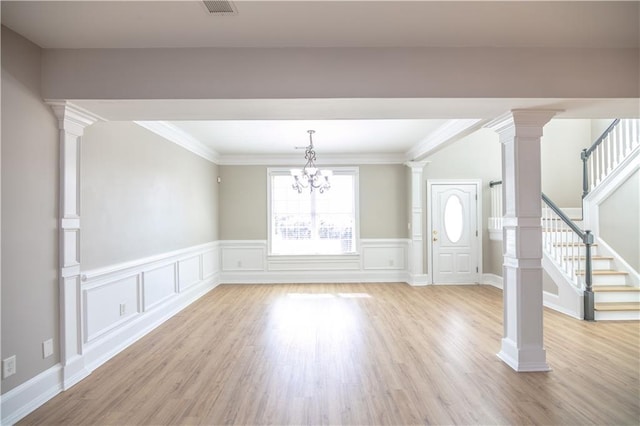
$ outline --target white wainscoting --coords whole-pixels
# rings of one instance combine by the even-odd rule
[[[306,256],[269,256],[266,240],[228,240],[220,241],[221,261],[221,270],[220,283],[245,283],[249,284],[266,283],[312,283],[335,282],[409,282],[408,269],[408,260],[410,239],[361,239],[359,254]]]
[[[220,269],[220,254],[218,242],[213,242],[133,261],[82,272],[81,297],[81,310],[78,323],[79,333],[82,337],[79,381],[105,362],[212,289],[219,283]],[[2,424],[13,424],[72,384],[64,383],[62,367],[58,364],[3,395],[1,400]]]
[[[219,249],[218,242],[214,242],[123,264],[87,271],[82,274],[83,311],[83,327],[86,331],[82,351],[86,370],[91,371],[216,286],[219,282]]]

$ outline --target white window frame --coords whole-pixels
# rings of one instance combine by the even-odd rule
[[[273,167],[267,168],[267,228],[268,232],[267,239],[268,255],[279,258],[290,257],[323,257],[327,258],[334,257],[348,257],[359,256],[360,246],[360,222],[359,203],[360,199],[359,194],[359,169],[356,165],[352,167],[321,167],[322,170],[331,170],[334,175],[351,175],[354,179],[354,241],[354,250],[352,253],[338,254],[299,254],[301,255],[273,253],[272,246],[272,214],[271,177],[274,175],[290,175],[291,168],[277,167]],[[295,191],[292,187],[291,191]]]

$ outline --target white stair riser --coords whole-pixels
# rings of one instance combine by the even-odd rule
[[[595,311],[595,321],[620,320],[640,320],[640,311]]]
[[[640,292],[594,292],[595,303],[608,302],[640,302]]]
[[[622,285],[626,285],[627,275],[592,275],[592,285],[603,285],[601,286],[611,285],[615,286]],[[581,276],[580,279],[584,279]]]
[[[614,269],[613,264],[613,260],[609,259],[592,259],[592,270],[610,270]]]

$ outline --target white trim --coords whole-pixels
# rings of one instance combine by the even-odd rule
[[[395,164],[402,164],[406,159],[404,154],[371,154],[363,153],[361,154],[349,154],[339,155],[323,154],[321,158],[315,162],[320,167],[338,166],[366,165]],[[221,155],[216,163],[222,165],[253,165],[276,166],[296,166],[301,167],[305,159],[299,155],[291,155],[287,154],[279,155],[268,155],[251,154],[247,155]]]
[[[429,274],[414,274],[410,272],[407,275],[407,280],[406,282],[410,285],[416,287],[420,287],[430,285],[431,280]]]
[[[492,286],[500,289],[503,290],[503,279],[502,277],[495,274],[487,273],[483,274],[482,275],[482,282],[483,284]]]
[[[1,400],[0,411],[2,414],[1,424],[5,425],[11,425],[17,422],[35,410],[62,391],[62,368],[61,364],[57,364],[2,395]]]
[[[614,261],[617,269],[619,271],[628,273],[627,280],[627,284],[636,287],[640,287],[640,273],[637,271],[608,244],[601,238],[596,238],[596,242],[598,245],[598,254],[608,256],[614,257]]]
[[[138,125],[168,140],[207,160],[213,163],[218,163],[220,156],[217,152],[206,145],[186,132],[167,121],[133,121]]]
[[[353,166],[351,167],[327,167],[326,169],[332,171],[334,176],[337,175],[351,176],[353,179],[353,194],[354,198],[353,203],[354,227],[353,231],[354,253],[346,253],[343,255],[352,254],[356,254],[360,253],[360,211],[359,206],[360,202],[359,187],[359,166]],[[271,184],[273,176],[290,176],[290,169],[281,167],[269,167],[266,169],[267,177],[266,181],[267,187],[267,254],[270,256],[284,256],[280,254],[274,254],[272,248],[272,193]],[[290,189],[293,193],[294,189]]]
[[[198,299],[213,289],[219,284],[216,276],[193,285],[182,292],[171,296],[156,304],[149,310],[135,317],[123,325],[118,324],[115,328],[86,344],[84,348],[85,367],[91,372],[153,330]]]
[[[483,209],[482,202],[483,198],[482,185],[482,179],[428,179],[426,183],[427,188],[426,211],[428,212],[427,217],[427,234],[429,244],[426,244],[427,238],[425,238],[425,247],[428,251],[427,261],[429,274],[431,278],[431,284],[434,284],[433,261],[433,255],[431,247],[432,221],[431,203],[432,185],[475,185],[477,197],[476,214],[476,228],[478,232],[477,259],[478,263],[475,283],[480,283],[483,276],[483,228],[482,217]],[[448,283],[454,285],[457,283]]]
[[[632,175],[640,168],[640,144],[610,173],[605,178],[598,186],[589,192],[583,201],[585,205],[585,210],[587,210],[587,205],[590,207],[597,206],[603,202],[607,198]],[[594,231],[596,231],[597,222],[589,221],[588,225],[592,226]]]
[[[79,313],[77,326],[81,333],[79,354],[67,358],[65,366],[58,364],[3,395],[1,401],[3,424],[15,423],[61,391],[69,388],[87,376],[98,367],[205,294],[214,288],[219,284],[219,245],[216,241],[141,259],[86,271],[82,276],[84,280],[78,287]],[[132,313],[105,325],[91,336],[86,335],[88,319],[95,312],[89,312],[89,306],[86,302],[87,292],[98,289],[109,290],[109,286],[114,285],[111,295],[119,296],[117,285],[125,279],[136,279],[136,291],[135,297],[139,299],[132,307]],[[144,297],[144,289],[141,284],[143,275],[147,272],[158,268],[172,267],[176,272],[179,262],[190,261],[185,267],[195,268],[191,273],[197,273],[198,280],[183,288],[177,287],[175,293],[157,303],[145,312],[142,308],[142,301]],[[111,309],[113,301],[106,299],[103,307],[101,303],[96,309]],[[203,266],[207,256],[209,270],[205,277]],[[176,273],[173,279],[178,280]],[[197,264],[192,261],[197,258]]]
[[[405,155],[407,160],[412,160],[419,159],[433,153],[448,144],[468,135],[482,126],[487,121],[480,119],[452,119],[447,121],[428,135],[426,138],[416,144],[407,151]]]
[[[491,240],[498,241],[502,241],[503,239],[503,232],[501,228],[499,229],[495,228],[491,228],[488,230],[489,234],[489,239]]]
[[[266,251],[267,240],[219,240],[221,261],[219,283],[311,283],[334,282],[406,282],[412,285],[423,285],[424,277],[409,276],[408,270],[411,240],[402,238],[392,239],[361,239],[360,244],[361,253],[356,254],[313,256],[269,256]]]
[[[333,270],[321,271],[297,270],[295,271],[270,271],[266,272],[258,271],[236,272],[222,272],[220,278],[221,284],[282,284],[299,283],[310,284],[333,283],[381,283],[398,282],[409,283],[409,277],[406,271],[371,271],[349,270]]]
[[[133,270],[143,267],[148,270],[163,266],[176,261],[190,258],[200,253],[204,253],[219,248],[219,241],[215,241],[172,251],[125,262],[92,269],[87,271],[82,271],[81,276],[83,282],[96,280],[100,278],[111,278],[119,276],[125,276]]]
[[[583,314],[571,309],[567,309],[562,303],[560,296],[549,292],[543,291],[543,305],[548,308],[569,316],[579,320],[583,320]],[[580,297],[578,302],[583,303],[583,299],[584,298]]]

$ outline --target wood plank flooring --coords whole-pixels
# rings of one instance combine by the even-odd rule
[[[546,309],[544,315],[546,356],[553,371],[546,373],[517,373],[497,358],[502,334],[502,291],[486,286],[433,286],[413,288],[405,284],[315,284],[307,285],[221,285],[75,385],[25,418],[20,424],[82,425],[277,424],[350,424],[354,425],[411,424],[640,424],[640,328],[637,322],[582,322]]]

